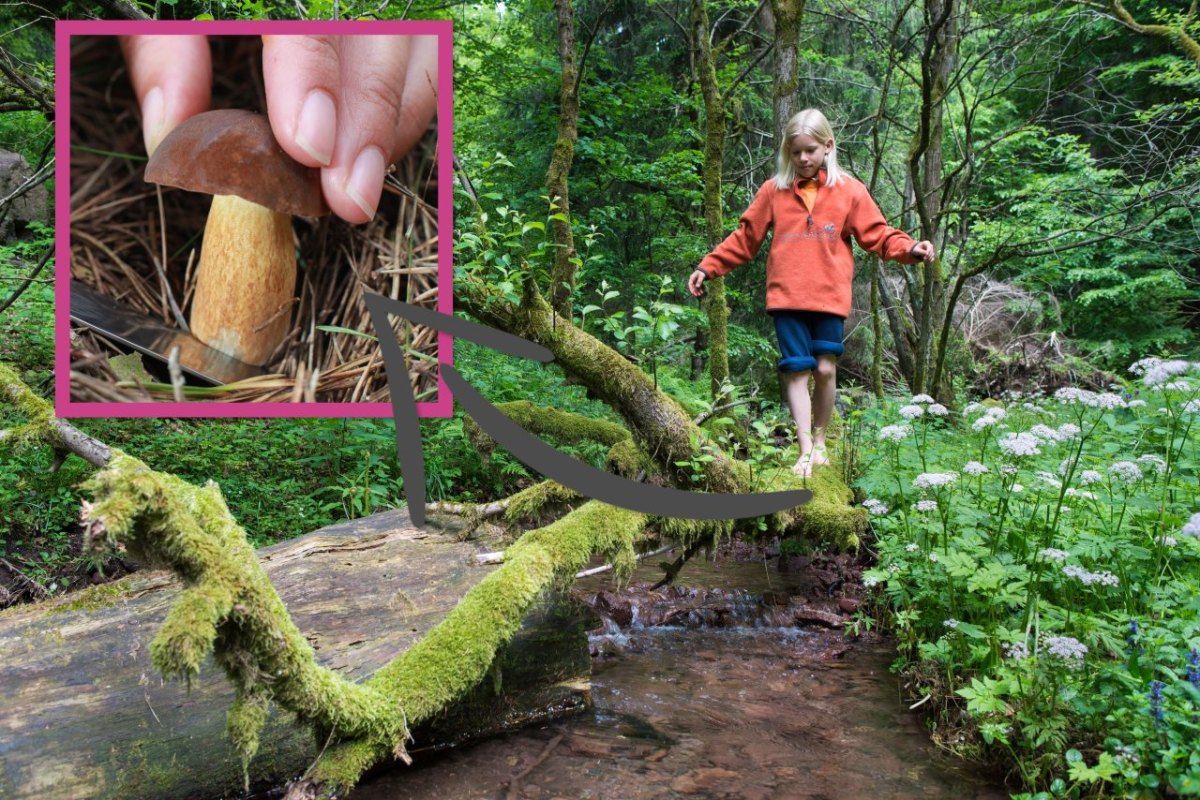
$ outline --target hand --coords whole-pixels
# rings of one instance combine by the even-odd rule
[[[263,68],[268,117],[279,146],[300,163],[321,169],[322,190],[331,211],[349,222],[360,223],[372,219],[379,204],[385,171],[421,138],[436,109],[437,63],[437,38],[433,36],[263,36]],[[148,153],[178,124],[211,105],[212,66],[207,40],[202,36],[123,36],[122,46],[142,112],[144,136]]]
[[[931,263],[936,257],[934,246],[930,241],[918,241],[911,249],[911,254],[927,263]]]
[[[691,294],[696,297],[700,297],[705,293],[702,284],[707,276],[702,270],[696,269],[691,275],[688,280],[687,287]]]

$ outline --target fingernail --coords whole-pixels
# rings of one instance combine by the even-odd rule
[[[142,106],[143,120],[143,132],[146,149],[148,154],[152,154],[163,138],[166,120],[164,96],[162,90],[157,86],[150,89],[144,97]]]
[[[336,130],[336,107],[331,95],[321,90],[313,90],[306,98],[302,106],[297,123],[295,138],[297,145],[323,166],[328,166],[331,162]]]
[[[383,154],[377,147],[367,147],[357,157],[344,187],[347,194],[371,219],[375,216],[378,199],[381,194],[386,164]]]

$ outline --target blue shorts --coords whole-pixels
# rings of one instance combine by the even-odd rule
[[[778,365],[781,372],[801,372],[813,370],[817,364],[816,356],[824,354],[839,355],[843,353],[844,318],[827,312],[787,310],[774,310],[769,312],[773,318],[781,355]]]

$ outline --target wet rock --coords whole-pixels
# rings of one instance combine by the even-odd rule
[[[862,605],[862,601],[857,599],[844,597],[838,599],[838,605],[841,610],[848,614],[854,614]]]
[[[787,606],[791,601],[791,596],[788,592],[782,591],[771,590],[763,593],[762,598],[762,603],[767,606]]]
[[[702,792],[712,792],[722,781],[730,781],[740,778],[740,773],[721,768],[705,768],[687,772],[671,781],[671,789],[676,792],[687,794],[696,794]]]
[[[622,629],[626,629],[632,624],[633,618],[632,601],[626,598],[622,598],[606,591],[601,591],[596,595],[592,605],[595,610],[603,617],[610,619]]]

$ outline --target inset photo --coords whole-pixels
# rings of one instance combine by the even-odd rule
[[[379,337],[363,299],[371,293],[446,313],[452,309],[449,234],[451,227],[451,23],[429,22],[60,23],[58,30],[58,158],[60,181],[56,275],[57,414],[65,416],[391,416],[392,405]],[[450,337],[393,316],[384,335],[396,338],[406,355],[413,393],[423,416],[448,416],[451,402],[436,367],[451,360]]]

